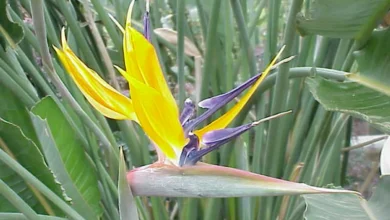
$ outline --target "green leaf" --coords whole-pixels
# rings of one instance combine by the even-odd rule
[[[359,196],[352,194],[338,194],[316,195],[303,195],[307,206],[304,215],[305,219],[311,220],[312,219],[341,219],[366,220],[368,219],[373,220],[388,219],[390,212],[390,175],[382,176],[374,193],[368,202]]]
[[[24,33],[22,27],[18,24],[11,21],[10,20],[7,11],[7,2],[7,0],[0,1],[0,44],[4,49],[6,46],[6,42],[11,45],[12,48],[15,48],[18,43],[22,40]]]
[[[327,110],[332,111],[344,112],[363,119],[369,122],[386,133],[390,133],[390,100],[387,95],[366,87],[354,82],[336,82],[317,77],[315,78],[307,78],[306,82],[315,99],[323,105]]]
[[[123,152],[121,149],[120,153],[119,174],[118,186],[119,204],[120,219],[124,220],[128,219],[132,219],[136,220],[139,219],[137,209],[136,203],[131,191],[130,187],[126,179],[126,164],[123,156]]]
[[[315,34],[337,38],[353,38],[358,40],[369,35],[377,25],[377,21],[385,15],[390,4],[390,0],[313,0],[308,12],[305,16],[301,14],[297,16],[297,27],[299,32],[303,35]]]
[[[51,97],[46,97],[39,102],[32,110],[31,116],[33,120],[33,123],[36,128],[43,152],[50,167],[65,190],[67,194],[72,200],[72,204],[75,210],[87,219],[96,219],[101,214],[100,197],[96,172],[91,165],[84,152],[82,144],[59,108]]]
[[[374,31],[371,37],[364,46],[364,47],[354,53],[357,62],[359,67],[359,71],[361,74],[377,80],[382,81],[388,82],[388,85],[390,85],[390,76],[389,72],[390,66],[390,40],[390,27],[389,29],[378,31]]]
[[[54,177],[51,171],[46,165],[43,157],[38,148],[32,140],[25,136],[21,129],[17,126],[0,118],[0,147],[30,172],[34,175],[55,193],[63,198],[63,193],[60,186]],[[59,216],[63,215],[61,211],[44,197],[30,185],[27,184],[18,174],[13,171],[6,165],[0,161],[0,178],[9,186],[34,209],[37,213],[54,215],[55,214]],[[0,195],[0,212],[13,212],[17,211],[11,204]]]
[[[9,90],[4,86],[0,84],[0,103],[7,103],[5,104],[0,104],[0,117],[9,122],[18,126],[22,131],[25,136],[33,141],[40,149],[40,146],[33,126],[29,115],[27,107]]]
[[[379,31],[374,31],[372,36],[363,47],[358,51],[354,52],[355,57],[359,67],[359,74],[350,74],[346,76],[353,81],[354,81],[388,95],[390,96],[390,76],[389,72],[390,66],[390,44],[389,40],[390,36],[390,29]]]
[[[357,192],[346,190],[339,190],[314,187],[301,183],[291,182],[236,169],[203,163],[199,163],[194,166],[179,167],[157,163],[138,168],[130,171],[127,175],[127,179],[134,195],[143,196],[187,197],[211,197],[215,198],[234,197],[257,196],[273,196],[288,195],[326,193],[349,193],[356,194]]]

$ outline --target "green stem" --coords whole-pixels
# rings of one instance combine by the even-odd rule
[[[354,58],[353,54],[355,51],[357,47],[357,44],[358,43],[354,42],[349,51],[343,63],[341,70],[344,71],[349,71],[352,66],[353,62],[354,62]]]
[[[198,15],[200,21],[201,31],[202,29],[202,34],[204,39],[207,39],[207,23],[205,13],[203,6],[203,2],[202,4],[201,0],[196,0],[196,3]]]
[[[60,46],[59,38],[53,23],[46,6],[44,4],[45,22],[46,20],[47,31],[48,37],[52,44],[57,47],[61,47]]]
[[[7,72],[0,67],[0,83],[4,86],[11,90],[13,94],[14,94],[19,98],[20,98],[23,103],[28,107],[32,107],[35,103],[37,101],[33,99],[28,93],[24,91],[24,89],[17,84],[7,73]]]
[[[53,192],[50,189],[27,170],[17,162],[1,149],[0,150],[0,161],[1,161],[14,171],[22,178],[28,183],[29,183],[38,190],[62,210],[65,214],[74,219],[80,219],[80,220],[84,219],[84,218],[80,216],[77,212],[64,201]]]
[[[176,12],[177,14],[177,28],[178,32],[177,39],[178,44],[177,45],[177,55],[178,77],[178,81],[179,91],[178,98],[180,109],[182,109],[186,96],[185,91],[185,79],[184,58],[184,45],[185,23],[185,7],[186,1],[184,0],[177,0],[177,4],[176,2],[177,8]]]
[[[348,54],[348,52],[351,46],[351,40],[349,39],[341,39],[335,56],[333,64],[332,69],[335,69],[340,70],[342,67],[344,61],[345,61]]]
[[[212,74],[213,67],[214,67],[213,63],[215,62],[215,53],[214,46],[217,42],[217,28],[219,17],[219,13],[221,5],[221,0],[214,0],[213,3],[212,9],[211,16],[207,32],[206,47],[205,61],[204,65],[203,74],[201,94],[201,98],[208,97],[210,79]]]
[[[118,20],[119,24],[121,24],[122,27],[124,27],[125,21],[125,11],[124,13],[125,9],[121,6],[123,6],[122,3],[124,1],[120,0],[112,0],[112,2],[115,8],[115,12],[117,20]],[[132,1],[128,1],[129,4]]]
[[[243,51],[245,52],[244,54],[248,61],[249,71],[252,76],[256,74],[257,72],[256,63],[253,50],[251,47],[250,42],[247,25],[246,24],[243,14],[242,8],[239,0],[230,0],[234,16],[236,20],[240,36],[241,36],[241,42],[243,46]]]
[[[349,157],[349,151],[344,151],[343,155],[341,172],[340,179],[341,180],[340,182],[342,187],[346,184],[347,180],[347,173]],[[346,147],[350,146],[351,142],[352,133],[353,125],[353,118],[351,117],[348,119],[346,133],[345,138],[345,142],[344,146]]]
[[[342,132],[346,123],[348,120],[349,116],[345,114],[340,114],[337,118],[328,136],[324,145],[324,149],[322,153],[318,163],[319,165],[319,169],[316,173],[317,181],[314,185],[320,186],[331,183],[334,177],[334,172],[336,172],[335,166],[340,162],[340,158],[339,160],[341,148],[344,147],[340,144],[335,144],[337,138]]]
[[[2,180],[0,178],[0,194],[2,194],[8,202],[9,202],[29,219],[35,220],[39,220],[40,219],[36,212],[16,193]]]
[[[115,26],[113,23],[113,22],[108,15],[107,11],[105,10],[101,1],[95,0],[91,0],[91,2],[93,6],[103,23],[105,28],[106,28],[107,32],[112,40],[114,45],[117,50],[120,50],[122,47],[122,41],[120,35],[119,35]],[[120,20],[124,20],[124,17],[119,17],[118,19]]]
[[[84,9],[84,15],[90,29],[93,37],[97,45],[96,44],[99,53],[108,72],[108,75],[110,80],[113,84],[114,88],[119,91],[120,91],[120,89],[118,81],[116,77],[114,67],[110,57],[107,51],[103,40],[101,34],[100,34],[92,16],[92,13],[89,7],[89,2],[85,0],[83,1]]]
[[[280,119],[271,120],[269,127],[269,135],[267,139],[266,147],[268,155],[265,159],[266,160],[265,164],[268,166],[267,173],[268,174],[274,177],[280,177],[284,161],[286,147],[282,145],[282,139],[287,137],[274,138],[279,134],[279,128],[284,127],[288,121],[286,118]],[[285,63],[280,66],[278,73],[276,77],[276,83],[274,87],[275,88],[272,101],[271,114],[276,114],[280,112],[285,110],[289,86],[289,63]],[[296,33],[295,28],[295,20],[296,14],[300,11],[303,0],[294,0],[292,3],[289,14],[286,27],[284,41],[285,49],[282,54],[282,58],[286,58],[291,55],[291,50],[292,50],[295,37]],[[272,163],[268,161],[273,161]]]
[[[0,213],[0,219],[15,220],[29,220],[24,214],[20,213],[7,213],[3,212],[5,213]],[[42,220],[67,220],[67,218],[63,218],[54,216],[42,215],[38,215],[39,219]]]
[[[281,0],[268,0],[268,12],[267,21],[268,19],[267,28],[266,45],[264,57],[264,63],[269,63],[272,58],[271,58],[276,52],[277,42],[279,37],[278,36],[279,24],[280,10]]]
[[[103,72],[102,71],[94,55],[88,46],[88,44],[82,32],[78,23],[75,18],[75,17],[71,12],[68,6],[66,1],[56,1],[68,24],[71,30],[74,35],[77,42],[78,48],[79,46],[84,55],[86,60],[95,71],[101,74]],[[32,3],[32,9],[35,7]],[[34,21],[34,27],[37,27],[35,26],[35,22]],[[32,10],[32,11],[34,15],[34,10]],[[33,1],[37,1],[39,0],[35,0]],[[44,20],[41,21],[44,22]],[[41,26],[43,25],[42,23]]]
[[[203,213],[204,214],[203,217],[204,220],[212,220],[219,219],[220,215],[220,212],[222,204],[222,199],[218,198],[207,198],[209,199],[205,200],[206,206],[207,207]]]
[[[36,92],[32,86],[26,78],[23,78],[14,71],[2,60],[0,60],[0,66],[7,75],[3,77],[8,78],[13,81],[20,87],[23,92],[27,94],[32,100],[36,101],[40,100],[39,99]]]
[[[46,95],[50,95],[51,96],[56,97],[56,96],[51,87],[50,87],[48,82],[44,79],[40,73],[29,59],[21,48],[17,48],[16,53],[17,51],[18,58],[21,63],[24,67],[29,73],[29,74],[32,78],[36,84],[36,86],[40,87],[45,93]]]
[[[315,56],[316,57],[314,61],[314,67],[319,67],[323,66],[324,60],[325,62],[326,54],[327,56],[330,40],[329,38],[323,37],[320,42],[318,50]]]
[[[315,68],[315,72],[313,72],[313,68],[309,67],[297,67],[289,69],[288,76],[290,79],[295,78],[299,78],[317,75],[326,78],[340,81],[344,81],[346,79],[345,75],[347,73],[340,71],[330,69],[322,68]],[[258,102],[260,97],[263,92],[269,89],[274,86],[278,73],[274,73],[266,78],[259,87],[249,100],[241,111],[234,123],[233,127],[242,125],[248,113],[252,108],[253,105]],[[226,148],[227,150],[223,152],[222,160],[224,159],[221,163],[222,165],[226,165],[230,159],[231,151],[232,153],[232,148]]]

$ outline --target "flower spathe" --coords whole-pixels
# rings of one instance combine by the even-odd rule
[[[101,79],[97,73],[86,66],[72,51],[66,41],[64,29],[62,33],[62,49],[55,48],[56,52],[65,68],[89,102],[106,117],[119,120],[128,119],[135,121],[139,124],[155,146],[159,148],[168,161],[176,165],[191,165],[200,160],[203,155],[217,148],[231,139],[253,127],[257,123],[252,123],[235,128],[226,128],[241,110],[266,76],[280,55],[281,50],[264,72],[253,77],[238,87],[224,94],[207,99],[199,103],[200,107],[208,109],[198,117],[194,118],[195,106],[191,100],[186,100],[185,106],[180,115],[177,104],[164,78],[155,49],[149,41],[149,27],[146,20],[146,37],[131,26],[131,14],[134,1],[130,5],[124,29],[123,47],[125,70],[116,67],[129,83],[131,99],[121,94]],[[249,87],[249,91],[227,112],[211,123],[200,129],[196,129],[199,124],[240,94]]]

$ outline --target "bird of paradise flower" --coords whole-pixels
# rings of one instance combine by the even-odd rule
[[[131,14],[134,1],[130,5],[124,29],[123,48],[125,68],[116,67],[129,83],[131,94],[131,99],[118,92],[107,83],[93,70],[86,65],[76,56],[67,43],[64,28],[61,35],[62,49],[55,48],[56,52],[65,68],[88,101],[94,107],[106,117],[119,120],[129,119],[138,123],[159,151],[159,161],[173,164],[178,166],[193,165],[199,161],[204,155],[216,149],[264,120],[265,119],[233,128],[226,128],[238,114],[256,90],[281,55],[283,47],[263,72],[254,76],[239,86],[226,93],[206,99],[198,103],[199,107],[206,109],[204,113],[194,118],[196,106],[190,99],[186,100],[181,113],[163,75],[155,49],[148,39],[150,38],[148,19],[144,19],[145,25],[145,31],[144,35],[133,28],[131,24]],[[202,128],[198,128],[198,125],[235,98],[249,88],[246,93],[231,109],[217,119]]]

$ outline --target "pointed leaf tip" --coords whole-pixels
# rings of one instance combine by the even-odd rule
[[[126,179],[126,166],[123,154],[123,150],[121,147],[120,151],[119,172],[118,188],[119,204],[119,209],[120,219],[123,220],[132,219],[136,220],[139,219],[136,203],[132,193],[129,185]]]

